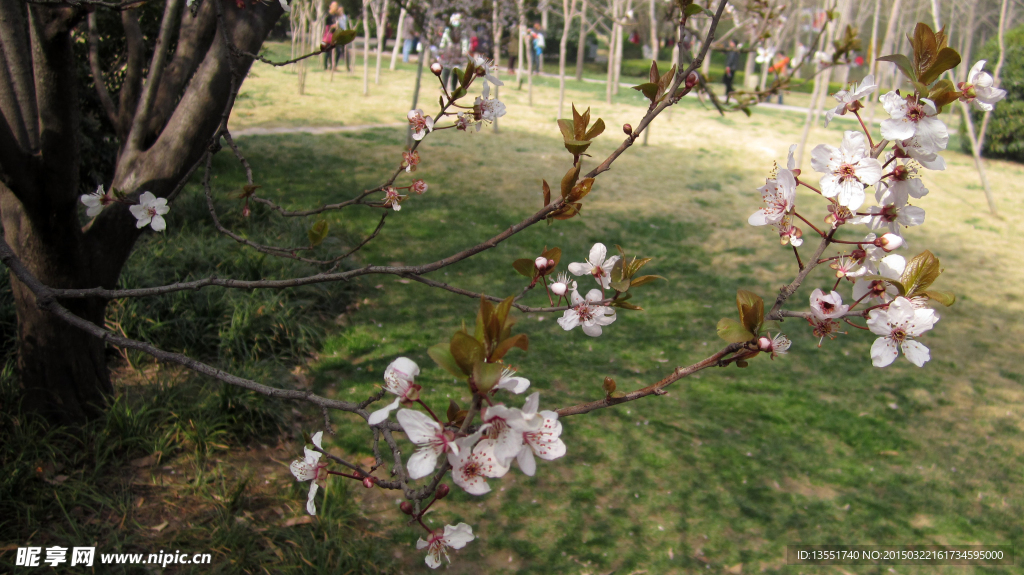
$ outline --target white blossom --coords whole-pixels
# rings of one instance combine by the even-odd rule
[[[484,77],[486,81],[496,86],[504,86],[503,82],[494,75],[497,69],[499,68],[494,65],[493,61],[483,56],[474,56],[474,65],[484,70]]]
[[[812,167],[815,171],[826,174],[820,180],[822,196],[830,198],[835,197],[840,205],[856,210],[864,201],[864,187],[876,184],[882,176],[881,165],[877,159],[871,157],[869,147],[863,133],[846,130],[840,149],[822,143],[812,150]]]
[[[539,404],[539,393],[535,392],[528,397],[522,410],[523,418],[522,422],[517,424],[522,434],[522,447],[516,458],[520,468],[526,475],[531,476],[535,475],[536,465],[535,456],[545,460],[552,460],[563,456],[566,452],[566,448],[560,437],[562,426],[558,419],[557,412],[547,410],[538,412]]]
[[[889,305],[887,310],[876,309],[869,312],[867,324],[872,333],[880,336],[871,347],[872,364],[877,367],[889,366],[898,356],[897,347],[902,348],[904,354],[911,363],[920,367],[931,358],[927,347],[914,339],[933,327],[939,318],[930,308],[916,308],[911,301],[903,297],[898,297]]]
[[[515,376],[517,370],[514,367],[506,366],[503,371],[498,383],[495,386],[496,389],[504,389],[512,392],[516,394],[520,394],[530,387],[530,381],[523,377]]]
[[[577,290],[577,282],[570,280],[569,275],[562,271],[556,278],[556,280],[550,287],[551,292],[558,296],[563,296],[568,292]]]
[[[392,403],[379,410],[372,412],[367,421],[369,425],[376,425],[387,419],[391,411],[397,409],[401,401],[407,400],[407,395],[411,390],[420,388],[414,382],[415,377],[419,374],[420,370],[417,364],[409,358],[399,357],[386,368],[384,375],[384,389],[388,392],[398,396]]]
[[[607,249],[603,243],[596,243],[590,251],[589,258],[585,263],[579,262],[571,263],[567,266],[569,272],[576,276],[592,275],[604,290],[610,288],[611,276],[611,271],[618,260],[619,256],[615,256],[607,257]]]
[[[153,230],[158,232],[163,231],[166,227],[166,222],[162,216],[169,211],[166,198],[158,198],[152,193],[147,191],[141,194],[139,198],[139,204],[130,206],[130,211],[137,220],[137,228],[142,228],[149,224]]]
[[[114,198],[109,194],[104,191],[104,187],[101,183],[94,192],[90,194],[84,194],[80,196],[80,200],[87,208],[86,214],[90,217],[94,217],[100,213],[105,206],[113,202]]]
[[[427,549],[426,564],[434,570],[442,564],[442,557],[450,563],[447,548],[461,549],[469,542],[473,541],[475,537],[470,526],[465,523],[460,523],[456,526],[446,525],[442,533],[433,532],[427,541],[420,538],[417,543],[417,550]]]
[[[778,355],[786,354],[791,345],[791,341],[784,335],[781,332],[772,338],[768,332],[767,337],[763,336],[759,338],[758,342],[759,348],[762,352],[769,353],[772,360]]]
[[[586,335],[594,337],[600,336],[602,332],[602,326],[609,325],[615,321],[616,317],[614,308],[595,304],[603,299],[601,291],[593,288],[584,299],[576,290],[571,293],[571,307],[564,312],[563,317],[558,319],[558,323],[564,330],[569,331],[582,324],[582,330]]]
[[[973,104],[976,109],[983,111],[992,111],[996,103],[1006,97],[1007,91],[993,87],[994,82],[993,77],[982,70],[987,60],[979,60],[971,69],[966,83],[962,83],[958,86],[962,93],[960,100],[964,102]]]
[[[834,291],[827,295],[821,289],[815,289],[810,296],[810,304],[812,311],[816,318],[821,319],[831,319],[841,317],[846,314],[849,309],[849,305],[843,305],[841,296],[838,292]]]
[[[413,130],[413,139],[418,141],[423,139],[425,135],[433,130],[434,122],[430,116],[424,116],[422,110],[418,109],[414,109],[409,111],[407,115],[408,120]]]
[[[311,481],[307,502],[307,512],[311,515],[316,515],[316,510],[314,502],[314,498],[321,483],[326,480],[326,466],[319,463],[321,452],[304,447],[304,460],[294,460],[290,465],[290,470],[298,481]],[[312,443],[322,449],[321,441],[323,432],[321,431],[312,436]]]
[[[397,419],[410,441],[420,447],[409,459],[407,466],[410,479],[418,479],[426,476],[433,472],[436,466],[437,457],[446,452],[457,453],[459,448],[455,442],[454,434],[446,430],[437,422],[425,414],[411,409],[400,409],[397,414]]]
[[[448,460],[452,468],[452,477],[454,482],[468,493],[475,495],[481,495],[491,491],[486,479],[500,477],[507,473],[509,468],[494,454],[495,442],[490,439],[479,439],[482,431],[478,431],[472,435],[454,441],[458,447],[458,454],[454,450],[448,453]]]
[[[881,121],[881,134],[884,139],[900,142],[914,141],[907,146],[913,148],[921,155],[933,154],[945,149],[948,142],[948,132],[944,123],[937,117],[937,109],[931,100],[910,95],[905,98],[893,91],[879,98],[890,118]]]
[[[885,302],[897,296],[899,292],[896,287],[882,280],[868,280],[860,279],[853,286],[853,299],[859,301],[870,293],[870,297]],[[875,275],[894,280],[899,281],[906,267],[906,261],[903,256],[891,253],[878,261],[876,270],[869,270]],[[865,264],[874,264],[869,259]]]
[[[753,226],[774,225],[779,224],[785,216],[793,210],[796,192],[796,181],[792,172],[788,169],[780,169],[775,179],[768,179],[765,185],[759,189],[766,207],[759,209],[748,218],[748,223]]]
[[[835,115],[844,115],[849,111],[855,111],[863,106],[859,101],[872,93],[878,87],[874,82],[874,76],[870,74],[864,78],[860,84],[851,84],[849,90],[841,90],[832,96],[840,103],[836,107],[830,110],[826,111],[824,125],[826,128]]]

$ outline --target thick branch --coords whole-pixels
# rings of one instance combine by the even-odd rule
[[[97,94],[105,111],[112,124],[116,127],[118,120],[118,113],[115,105],[106,86],[99,58],[99,33],[96,21],[96,15],[94,11],[88,14],[88,37],[89,49],[88,54],[91,73]]]
[[[177,37],[184,0],[168,0],[166,5],[157,43],[152,60],[149,67],[149,72],[138,107],[135,112],[128,138],[128,149],[135,151],[142,149],[147,135],[145,129],[162,76],[169,57],[169,50],[171,45]]]

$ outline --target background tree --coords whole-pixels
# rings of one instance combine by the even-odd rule
[[[244,9],[218,2],[204,2],[191,12],[182,0],[169,0],[163,8],[156,36],[144,36],[141,21],[149,9],[125,5],[119,12],[122,40],[111,47],[124,67],[105,76],[99,49],[90,50],[92,82],[118,141],[110,182],[83,182],[83,130],[82,91],[87,84],[76,59],[76,47],[85,44],[91,7],[4,2],[0,7],[0,29],[5,73],[0,78],[0,209],[6,241],[33,274],[48,285],[61,288],[116,287],[121,270],[141,232],[125,203],[112,206],[86,225],[81,224],[79,196],[83,188],[102,183],[134,199],[146,190],[161,198],[173,199],[205,154],[231,106],[231,95],[252,64],[252,56],[232,52],[214,36],[227,33],[235,47],[255,53],[283,11],[279,3],[246,5]],[[112,389],[102,341],[79,330],[69,330],[62,320],[37,307],[36,298],[16,279],[11,278],[18,319],[18,368],[28,404],[60,421],[79,421],[101,409]],[[88,299],[68,303],[69,310],[97,325],[104,325],[105,300]],[[95,25],[91,38],[102,40]]]

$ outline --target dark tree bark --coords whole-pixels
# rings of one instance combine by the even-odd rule
[[[0,164],[0,211],[6,240],[36,277],[52,287],[115,287],[121,270],[140,234],[126,204],[110,205],[83,228],[79,222],[79,131],[78,84],[72,30],[88,17],[84,8],[46,6],[7,0],[0,2]],[[106,100],[119,102],[113,117],[120,144],[115,171],[107,182],[135,198],[145,190],[173,201],[172,192],[208,150],[231,98],[233,71],[240,83],[252,59],[231,55],[221,33],[240,49],[255,54],[282,11],[278,3],[248,4],[241,10],[232,3],[221,3],[225,27],[219,29],[214,0],[205,0],[195,18],[184,6],[184,0],[168,0],[153,60],[147,64],[137,17],[129,9],[121,15],[127,41],[126,74],[121,93]],[[77,423],[101,413],[112,390],[102,343],[39,309],[33,295],[12,277],[19,326],[18,365],[26,406],[62,423]],[[105,301],[64,301],[73,312],[103,326]]]

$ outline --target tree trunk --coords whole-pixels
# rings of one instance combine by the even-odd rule
[[[403,6],[400,11],[396,32],[396,36],[395,45],[392,52],[391,61],[389,66],[389,70],[394,71],[396,68],[396,62],[399,51],[403,42],[403,31],[404,21],[406,17],[406,10]]]
[[[571,21],[574,16],[576,0],[563,0],[563,31],[559,46],[559,93],[558,118],[562,118],[563,109],[565,94],[565,72],[567,45],[567,37],[571,25]]]
[[[0,125],[5,128],[0,140],[0,210],[5,238],[19,260],[42,282],[54,288],[114,287],[140,233],[126,204],[109,204],[83,228],[79,222],[80,119],[76,49],[86,49],[72,40],[71,31],[87,14],[80,8],[0,2],[0,65],[7,73],[0,77]],[[225,31],[216,31],[214,3],[203,3],[196,17],[183,10],[184,0],[167,1],[153,58],[143,79],[145,43],[127,41],[128,55],[120,97],[121,110],[111,116],[121,144],[114,173],[106,180],[133,201],[143,190],[172,201],[178,184],[205,155],[232,91],[230,54],[223,41],[225,35],[242,50],[255,53],[282,12],[279,4],[246,6],[244,11],[229,5],[224,10]],[[39,308],[30,290],[11,277],[18,323],[18,370],[27,407],[59,423],[79,423],[102,412],[113,390],[106,364],[104,344]],[[62,302],[71,312],[98,325],[104,325],[105,300],[70,299]],[[244,78],[252,61],[234,57],[233,65]],[[137,22],[136,11],[125,10],[123,22]]]
[[[578,44],[577,49],[576,70],[575,77],[576,81],[582,81],[583,77],[583,69],[585,61],[586,40],[587,28],[586,14],[587,10],[588,0],[582,0],[582,4],[580,14],[580,23]]]
[[[380,13],[376,15],[377,33],[377,42],[375,64],[375,77],[374,81],[375,85],[379,85],[380,81],[381,63],[384,46],[386,42],[386,28],[387,20],[388,0],[383,0],[383,5],[380,9]]]

